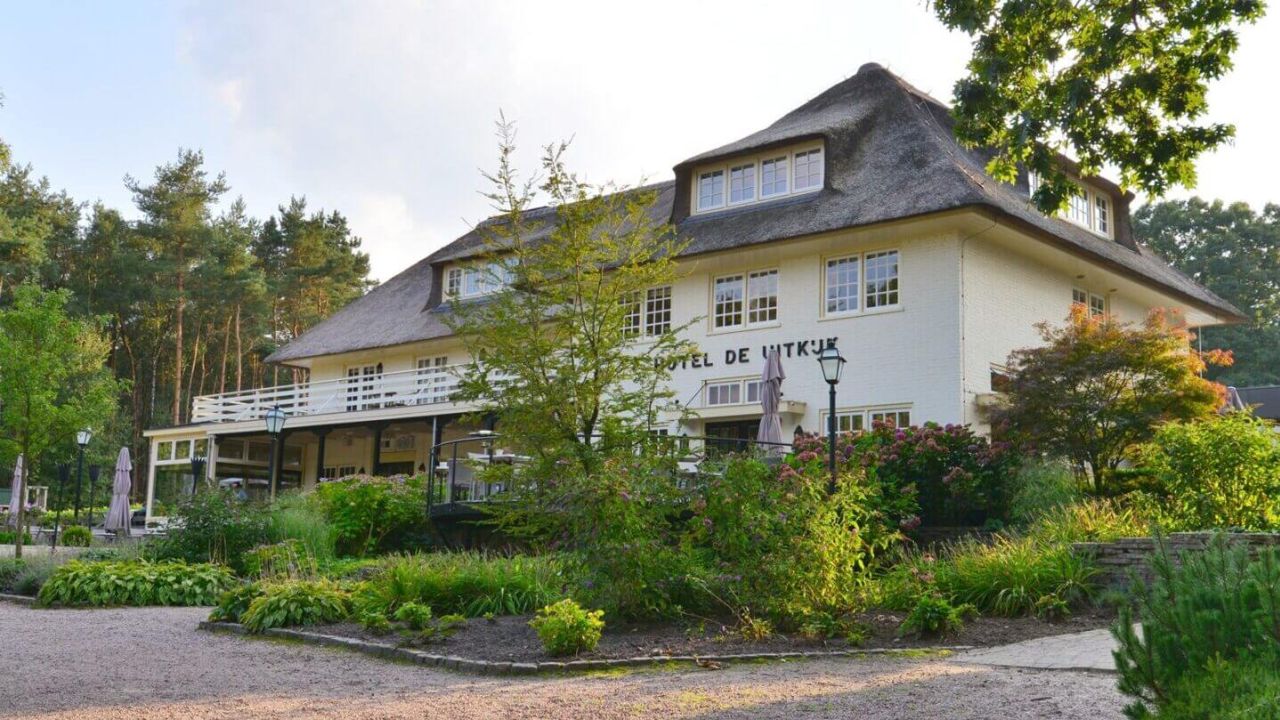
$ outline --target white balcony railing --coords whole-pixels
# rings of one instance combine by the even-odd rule
[[[457,388],[457,366],[443,366],[325,381],[271,387],[195,397],[193,404],[192,422],[233,422],[260,419],[272,406],[279,406],[288,416],[300,416],[362,411],[447,403]]]

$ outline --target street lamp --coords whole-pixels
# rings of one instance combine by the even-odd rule
[[[75,502],[74,507],[73,520],[77,525],[81,504],[81,492],[83,481],[83,463],[85,450],[92,438],[92,431],[86,428],[76,433],[76,441],[79,448],[77,468],[77,480]]]
[[[270,437],[268,477],[270,492],[270,499],[274,501],[277,493],[278,475],[276,468],[276,447],[279,436],[285,423],[286,415],[277,404],[267,411],[264,418],[267,431]]]
[[[829,386],[828,444],[829,448],[829,469],[831,475],[829,489],[830,494],[835,494],[837,473],[836,460],[836,387],[840,380],[845,360],[834,345],[828,345],[819,352],[818,360],[825,380]]]

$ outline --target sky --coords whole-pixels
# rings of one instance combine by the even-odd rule
[[[490,213],[481,172],[496,165],[495,122],[501,112],[518,126],[520,168],[535,171],[541,145],[572,138],[569,165],[590,181],[629,184],[667,179],[679,161],[756,131],[869,62],[877,62],[945,101],[969,56],[969,39],[941,28],[923,0],[751,1],[616,2],[364,1],[73,2],[7,3],[0,26],[0,135],[21,161],[82,202],[101,201],[136,217],[123,177],[148,178],[182,148],[202,149],[209,169],[225,172],[233,197],[242,195],[253,215],[264,219],[292,196],[306,196],[310,207],[344,213],[370,253],[374,277],[383,281],[463,233]],[[1210,89],[1211,118],[1237,124],[1235,143],[1201,159],[1199,188],[1172,193],[1246,201],[1258,207],[1280,198],[1274,167],[1280,166],[1280,100],[1275,75],[1280,69],[1280,10],[1244,32],[1234,71]]]

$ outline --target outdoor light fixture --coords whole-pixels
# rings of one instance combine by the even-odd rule
[[[74,521],[77,525],[81,504],[81,492],[83,481],[83,466],[85,450],[92,438],[92,431],[86,428],[76,433],[76,442],[79,448],[77,467],[77,481],[74,508]]]
[[[819,353],[818,360],[825,380],[829,386],[828,442],[830,479],[829,486],[829,493],[834,494],[836,490],[837,469],[836,464],[836,387],[840,380],[845,360],[834,345],[827,345]]]
[[[266,429],[270,437],[269,450],[268,477],[270,498],[273,502],[277,494],[278,477],[276,462],[276,448],[279,436],[285,423],[286,415],[277,404],[267,411],[264,417]]]

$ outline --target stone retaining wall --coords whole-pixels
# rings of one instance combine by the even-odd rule
[[[1073,548],[1075,552],[1092,558],[1101,572],[1095,578],[1096,583],[1103,588],[1126,589],[1130,586],[1131,573],[1147,581],[1151,579],[1149,560],[1155,551],[1155,539],[1149,538],[1124,538],[1109,542],[1094,542],[1074,543]],[[1163,542],[1175,557],[1183,551],[1203,550],[1214,536],[1213,532],[1185,532],[1168,534]],[[1223,537],[1232,545],[1247,545],[1254,556],[1261,547],[1280,547],[1280,533],[1222,533]]]

